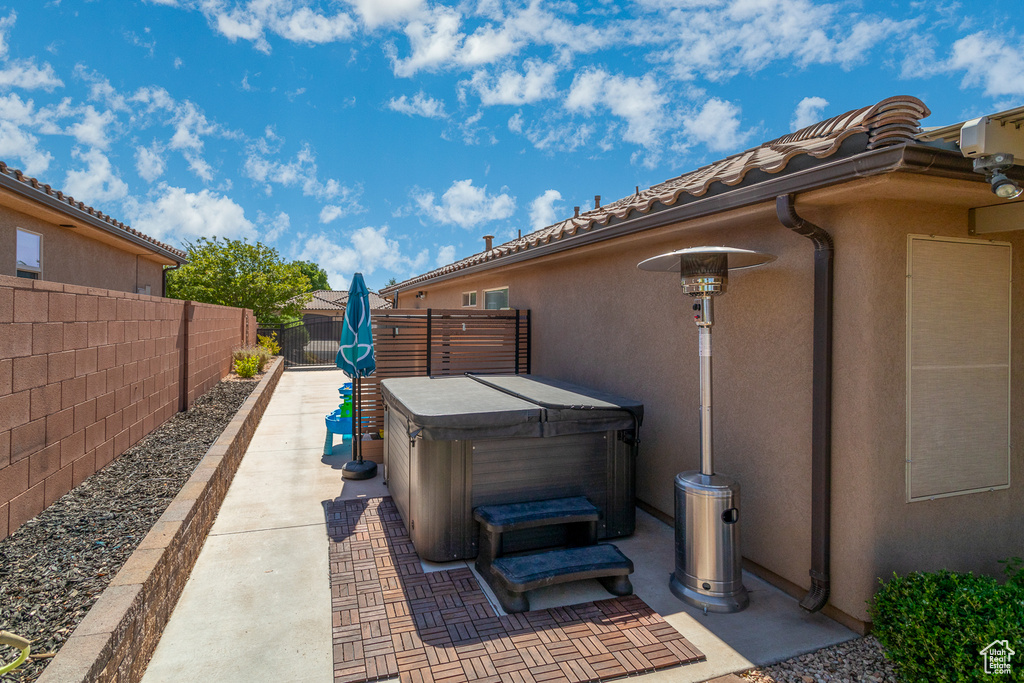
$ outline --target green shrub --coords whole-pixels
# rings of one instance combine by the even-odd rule
[[[280,354],[281,347],[280,346],[276,339],[277,336],[275,332],[272,332],[268,335],[258,335],[257,337],[259,346],[267,350],[268,353],[272,356],[276,356]]]
[[[1024,661],[1013,661],[1013,675],[985,675],[981,651],[995,640],[1005,640],[1018,652],[1024,652],[1024,578],[1019,557],[1005,562],[1008,581],[1001,583],[994,578],[943,570],[936,573],[914,572],[904,577],[896,576],[883,583],[870,608],[874,626],[873,632],[884,647],[888,658],[896,665],[900,680],[909,683],[921,681],[936,682],[985,681],[989,683],[1024,680]]]
[[[271,358],[271,355],[266,348],[259,346],[244,346],[233,349],[232,357],[235,362],[249,358],[256,358],[258,366],[258,372],[262,372],[264,368]]]
[[[235,360],[234,365],[235,371],[240,377],[247,378],[253,378],[260,370],[258,357],[254,356],[250,356],[242,359]]]

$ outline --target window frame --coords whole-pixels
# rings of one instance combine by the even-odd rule
[[[483,290],[483,304],[484,310],[510,310],[510,304],[509,287],[508,285],[500,287],[487,289]],[[489,308],[487,305],[487,294],[493,292],[499,292],[504,290],[505,294],[505,307]]]
[[[14,256],[15,264],[15,275],[22,278],[41,280],[43,274],[44,252],[44,235],[37,232],[19,227],[16,227]],[[18,239],[19,233],[24,233],[28,235],[32,235],[38,238],[39,267],[23,266],[19,263],[18,256]],[[27,277],[18,273],[30,273],[35,277]]]
[[[462,308],[477,308],[478,304],[478,293],[476,289],[472,291],[462,292]],[[467,296],[470,298],[470,303],[466,304]]]

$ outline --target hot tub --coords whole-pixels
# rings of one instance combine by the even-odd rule
[[[564,382],[528,375],[471,376],[395,378],[380,382],[385,405],[384,458],[386,482],[420,556],[429,561],[441,562],[476,557],[478,528],[472,513],[476,506],[585,495],[602,512],[597,532],[600,539],[632,534],[635,524],[635,477],[636,437],[643,413],[642,403]],[[557,544],[559,528],[511,533],[504,540],[506,552]]]

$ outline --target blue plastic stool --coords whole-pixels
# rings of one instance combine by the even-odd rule
[[[333,455],[333,436],[337,434],[342,436],[343,442],[345,436],[351,437],[352,433],[352,417],[340,417],[340,410],[336,410],[325,417],[326,429],[326,435],[323,455],[328,456]]]

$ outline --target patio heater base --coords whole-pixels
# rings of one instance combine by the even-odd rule
[[[344,479],[360,480],[369,479],[375,477],[377,473],[377,463],[370,461],[353,461],[346,462],[342,469],[342,475]]]
[[[670,589],[676,597],[696,607],[712,612],[727,613],[741,611],[749,605],[749,596],[742,582],[739,528],[740,487],[738,482],[724,475],[705,475],[698,471],[688,471],[677,475],[675,481],[676,545],[676,569],[670,581]]]
[[[742,611],[749,606],[749,597],[745,588],[741,586],[739,591],[728,594],[713,594],[688,587],[678,580],[673,574],[670,581],[670,591],[680,600],[700,609],[715,613],[733,613]]]

